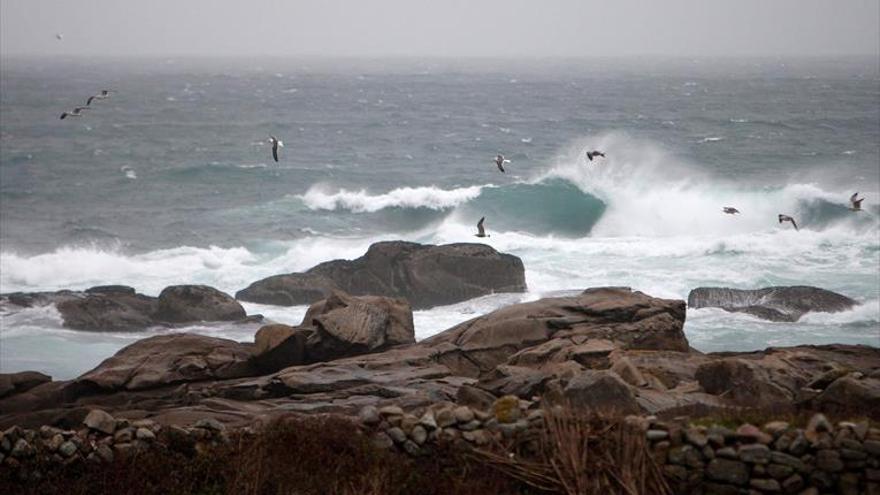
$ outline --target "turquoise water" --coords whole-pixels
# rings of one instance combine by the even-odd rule
[[[810,315],[796,324],[776,324],[713,310],[689,311],[686,331],[693,347],[703,350],[741,350],[802,343],[850,342],[880,345],[880,81],[877,60],[656,60],[512,62],[255,60],[10,60],[0,74],[0,292],[87,288],[96,284],[123,283],[152,295],[175,283],[206,283],[231,293],[264,276],[305,269],[328,259],[358,257],[375,240],[402,239],[434,243],[472,241],[476,220],[485,215],[490,245],[524,258],[529,294],[498,295],[416,313],[417,336],[424,337],[499,306],[555,292],[601,285],[627,285],[655,296],[685,298],[690,289],[704,284],[751,288],[775,284],[810,284],[841,292],[865,303],[854,311],[833,315]],[[140,335],[84,334],[62,330],[56,313],[47,309],[0,316],[0,371],[39,368],[67,378],[85,370]],[[58,120],[58,115],[104,87],[118,91],[81,119]],[[286,323],[297,323],[305,308],[248,307]],[[254,329],[205,326],[193,330],[247,340]],[[277,165],[265,140],[271,132],[286,142]],[[863,213],[848,211],[848,196],[857,190],[866,196]],[[594,163],[584,160],[585,149],[603,149],[609,158]],[[775,222],[778,212],[795,216],[802,231]],[[501,175],[491,160],[500,152],[512,161]],[[743,213],[735,217],[721,214],[721,206],[736,206]]]

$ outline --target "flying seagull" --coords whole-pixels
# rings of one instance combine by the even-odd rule
[[[269,141],[272,145],[272,154],[275,162],[279,162],[278,152],[279,148],[284,148],[283,142],[273,135],[270,135]]]
[[[864,199],[865,198],[858,198],[858,192],[855,192],[850,198],[851,207],[849,208],[853,211],[862,211],[861,204]]]
[[[733,207],[723,207],[723,211],[724,213],[733,215],[734,214],[738,214],[740,213],[739,210]]]
[[[98,94],[91,96],[87,99],[86,105],[90,105],[92,101],[97,99],[100,100],[105,99],[110,97],[111,90],[101,90]]]
[[[478,221],[477,225],[478,233],[474,235],[481,238],[488,237],[489,237],[489,235],[485,233],[484,224],[485,217],[483,217]]]
[[[60,117],[62,120],[68,117],[81,117],[83,116],[81,112],[84,110],[88,110],[88,108],[86,107],[77,107],[75,108],[69,112],[63,112]]]
[[[63,40],[63,34],[59,33],[56,33],[55,35],[56,39],[60,41]]]
[[[505,170],[503,166],[504,163],[510,163],[510,160],[504,158],[504,156],[500,154],[498,154],[495,158],[495,162],[499,170],[504,174]]]
[[[784,214],[780,214],[779,213],[778,218],[779,223],[787,222],[791,222],[796,231],[799,230],[794,218],[790,216]]]
[[[599,157],[605,158],[605,153],[597,150],[592,150],[594,151],[587,151],[586,154],[588,160],[592,161],[594,157],[601,156]]]

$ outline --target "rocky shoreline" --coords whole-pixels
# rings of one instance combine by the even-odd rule
[[[689,426],[686,418],[753,409],[777,411],[781,415],[819,412],[878,421],[880,413],[880,348],[854,345],[799,346],[752,352],[702,353],[691,348],[683,331],[686,302],[657,298],[623,287],[592,288],[569,297],[552,297],[505,307],[455,326],[423,341],[415,342],[411,302],[402,296],[400,281],[440,288],[438,271],[402,267],[418,256],[451,274],[447,254],[402,243],[382,243],[354,265],[333,268],[346,273],[349,290],[390,263],[397,292],[359,296],[340,289],[341,281],[321,292],[299,325],[268,324],[259,329],[252,344],[194,334],[170,333],[137,341],[75,380],[57,381],[35,372],[0,375],[0,469],[24,469],[36,457],[59,464],[112,462],[115,458],[173,442],[195,445],[224,443],[228,432],[244,432],[288,414],[350,417],[378,448],[391,448],[416,456],[427,453],[434,442],[456,442],[475,448],[497,446],[515,438],[533,436],[546,426],[546,415],[560,409],[613,418],[634,417],[668,481],[689,493],[704,485],[719,493],[775,492],[796,493],[811,486],[823,490],[845,485],[877,491],[876,424],[857,421],[831,427],[819,418],[823,431],[788,428],[752,429]],[[215,319],[235,322],[248,318],[230,296],[202,286],[176,286],[151,299],[125,287],[102,287],[80,293],[18,294],[4,296],[5,304],[55,304],[75,320],[104,328]],[[517,268],[501,254],[466,245],[451,245],[456,256],[486,256]],[[776,451],[802,462],[787,469],[748,459],[773,459]],[[784,439],[792,436],[809,438],[811,447],[793,452]],[[469,288],[460,297],[473,297]]]

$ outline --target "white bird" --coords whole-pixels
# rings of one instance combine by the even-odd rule
[[[110,97],[111,90],[101,90],[98,94],[91,96],[87,99],[86,105],[91,105],[92,101],[98,99],[98,100],[102,100]]]
[[[855,192],[850,198],[851,207],[849,208],[853,211],[862,211],[861,204],[864,199],[865,198],[858,198],[858,192]]]
[[[283,142],[273,135],[270,135],[268,142],[272,144],[272,152],[275,163],[279,161],[278,153],[278,149],[284,147]]]
[[[791,223],[797,232],[799,230],[794,218],[788,215],[783,214],[779,214],[778,216],[778,220],[780,224],[787,221]]]
[[[505,172],[504,166],[503,168],[504,163],[510,163],[510,160],[504,158],[504,156],[500,154],[498,154],[495,158],[495,162],[499,170],[503,173]]]
[[[61,121],[62,120],[68,117],[80,117],[84,116],[80,113],[84,110],[88,110],[88,108],[86,107],[77,107],[72,110],[68,112],[63,112],[60,117]]]
[[[474,235],[481,238],[488,237],[489,237],[489,235],[485,233],[484,224],[485,217],[483,217],[478,221],[477,225],[478,233]]]

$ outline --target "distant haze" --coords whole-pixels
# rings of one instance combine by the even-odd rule
[[[529,1],[519,0],[365,0],[300,0],[296,1],[168,0],[3,0],[0,4],[0,55],[87,55],[326,56],[557,57],[654,55],[681,56],[880,55],[880,0],[741,0],[719,1],[688,0],[642,1],[566,0]]]

